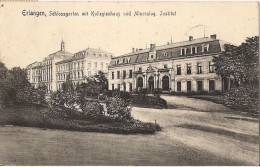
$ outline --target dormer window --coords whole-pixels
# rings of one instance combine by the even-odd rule
[[[163,55],[167,57],[168,55],[168,53],[163,53],[165,54]]]
[[[154,55],[151,55],[151,59],[153,59]]]
[[[197,46],[191,46],[191,54],[196,54],[197,52]]]
[[[209,44],[203,44],[202,47],[202,52],[208,52],[209,50]]]
[[[187,48],[181,48],[181,55],[186,55]]]
[[[138,67],[140,68],[137,70],[142,71],[142,67]]]

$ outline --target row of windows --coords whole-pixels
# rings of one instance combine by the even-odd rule
[[[209,73],[214,73],[215,71],[214,64],[213,62],[209,62]],[[202,74],[203,72],[202,67],[202,63],[197,63],[197,74]],[[191,74],[192,72],[192,68],[190,63],[186,65],[186,74]],[[181,65],[177,65],[177,73],[175,74],[180,75],[182,74]]]
[[[120,58],[116,60],[115,59],[115,64],[129,63],[130,63],[130,59],[132,59],[130,57],[126,57],[124,58]]]
[[[117,88],[115,88],[115,84],[112,84],[112,90],[118,89],[116,90],[121,90],[121,84],[117,84]],[[126,91],[126,83],[123,83],[122,86],[122,90],[125,91]],[[132,91],[132,83],[128,83],[129,85],[129,91]]]
[[[191,46],[190,53],[191,54],[197,54],[198,52],[198,46]],[[202,47],[202,51],[201,49],[202,53],[204,53],[209,51],[209,44],[203,44]],[[187,53],[187,48],[183,47],[181,49],[181,54],[179,55],[186,55]]]
[[[211,91],[215,90],[215,80],[209,80],[209,91]],[[203,81],[197,81],[197,91],[203,91]],[[187,81],[186,84],[187,88],[187,92],[191,92],[192,91],[191,86],[191,81]],[[180,81],[178,82],[177,83],[177,91],[180,92],[182,91],[182,82]]]
[[[117,70],[117,79],[126,79],[126,74],[127,76],[126,71],[127,70],[123,70],[121,75],[119,70],[118,72]],[[128,78],[132,78],[133,77],[133,73],[131,69],[130,71],[129,69]],[[115,77],[114,70],[111,74],[111,79],[115,79]]]
[[[79,69],[84,67],[84,65],[83,60],[81,63],[79,62],[76,63],[76,62],[68,64],[67,63],[65,67],[65,65],[61,65],[57,66],[57,71],[61,71],[64,70],[62,71],[74,69]],[[102,62],[100,62],[100,66],[99,66],[100,68],[104,68],[104,63]],[[97,68],[98,66],[98,63],[96,62],[94,62],[94,68]],[[91,68],[91,62],[88,63],[88,68]],[[107,62],[105,67],[107,68],[108,67],[108,63]]]
[[[71,79],[83,78],[84,74],[84,72],[82,71],[77,71],[79,72],[74,72],[61,74],[57,74],[57,80],[66,80],[68,76],[69,75]]]

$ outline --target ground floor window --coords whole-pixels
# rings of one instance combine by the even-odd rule
[[[162,79],[162,86],[163,90],[169,90],[169,77],[168,76],[164,76]]]
[[[118,84],[118,89],[120,92],[120,84]]]
[[[132,91],[132,83],[129,83],[129,91]]]
[[[191,92],[191,81],[187,81],[187,92]]]
[[[127,84],[123,83],[123,91],[126,91],[126,85]]]
[[[181,82],[177,82],[177,91],[180,92],[181,92]]]
[[[215,80],[209,80],[209,91],[211,91],[215,90]]]
[[[203,91],[203,82],[201,81],[197,81],[197,90],[199,91]]]
[[[114,90],[114,84],[112,84],[112,90]]]
[[[141,87],[142,89],[143,85],[143,78],[142,77],[138,77],[137,83],[137,87]]]

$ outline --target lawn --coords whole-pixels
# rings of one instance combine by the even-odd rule
[[[96,132],[110,133],[127,134],[133,134],[137,133],[148,134],[152,134],[160,130],[159,125],[151,123],[144,123],[138,120],[122,121],[111,119],[105,116],[100,116],[100,118],[92,119],[79,114],[79,115],[72,117],[68,116],[62,112],[58,112],[52,111],[45,107],[34,105],[16,105],[8,108],[1,109],[0,114],[1,114],[0,121],[0,125],[12,125],[29,127],[33,127],[53,129],[58,129],[75,131]]]

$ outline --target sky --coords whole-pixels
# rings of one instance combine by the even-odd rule
[[[15,3],[7,2],[0,6],[0,61],[4,62],[8,68],[19,66],[23,68],[36,61],[41,61],[50,54],[60,50],[60,45],[62,38],[65,42],[65,50],[74,53],[85,49],[89,47],[94,48],[99,48],[118,56],[131,52],[132,48],[145,48],[152,43],[159,45],[163,45],[170,41],[177,42],[188,40],[189,36],[196,38],[200,38],[204,36],[204,30],[203,26],[194,27],[201,25],[205,25],[205,36],[208,37],[213,34],[217,34],[217,38],[238,45],[244,41],[248,37],[259,35],[258,20],[258,2],[41,2]],[[70,12],[79,12],[79,14],[86,11],[115,12],[120,12],[121,17],[94,17],[90,16],[68,17],[61,17],[48,16],[49,11]],[[129,11],[133,12],[137,11],[144,12],[154,12],[158,15],[156,17],[148,16],[122,16],[123,12]],[[31,11],[44,11],[47,16],[22,16],[22,10]],[[176,16],[158,16],[161,11],[171,11],[176,12]]]

